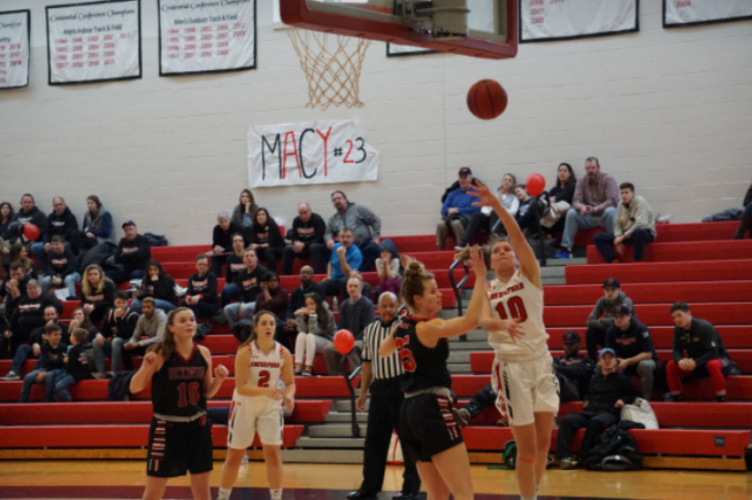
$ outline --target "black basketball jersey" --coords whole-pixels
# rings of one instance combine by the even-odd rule
[[[447,339],[440,339],[435,348],[429,348],[423,345],[418,338],[416,331],[416,324],[426,319],[409,316],[402,318],[395,334],[395,340],[399,354],[405,373],[402,384],[404,392],[410,393],[434,387],[440,387],[451,388],[451,376],[446,363],[449,353],[449,345]]]
[[[169,359],[165,360],[161,369],[155,373],[152,379],[152,400],[154,413],[159,415],[189,417],[205,411],[207,407],[204,392],[204,382],[206,371],[208,367],[206,360],[199,350],[198,346],[194,344],[192,353],[188,359],[184,358],[176,351],[172,353]]]

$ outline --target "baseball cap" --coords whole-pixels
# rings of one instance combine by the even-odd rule
[[[580,336],[574,331],[569,331],[564,334],[562,343],[563,342],[565,344],[579,342],[581,341]]]
[[[603,357],[606,354],[610,354],[613,356],[615,356],[615,352],[613,349],[609,348],[604,348],[599,351],[599,358]]]
[[[614,309],[614,315],[627,315],[632,314],[632,311],[630,307],[626,306],[619,306]]]
[[[614,278],[609,278],[604,281],[602,288],[611,287],[620,288],[620,283],[618,279]]]
[[[125,221],[122,225],[121,228],[123,228],[123,229],[128,226],[136,226],[135,222],[131,220],[127,220],[129,221]]]
[[[465,175],[472,175],[472,172],[470,168],[468,167],[461,167],[459,170],[458,175],[462,176]]]

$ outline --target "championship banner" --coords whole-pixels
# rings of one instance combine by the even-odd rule
[[[55,6],[47,6],[47,34],[49,77],[49,85],[97,82],[141,78],[140,0],[114,0],[101,2]]]
[[[520,0],[520,43],[574,39],[639,31],[639,5],[637,0]]]
[[[314,122],[257,126],[248,130],[248,167],[249,183],[251,187],[265,187],[371,181],[377,180],[380,155],[371,145],[365,142],[362,131],[353,119],[340,120],[325,120]]]
[[[160,76],[233,71],[254,69],[256,65],[256,0],[159,0],[158,5],[159,20]]]
[[[8,89],[26,87],[29,83],[30,32],[30,10],[25,10],[8,12],[0,12],[0,89]]]
[[[677,27],[735,21],[739,20],[752,19],[752,1],[748,0],[663,0],[663,24],[664,28]]]

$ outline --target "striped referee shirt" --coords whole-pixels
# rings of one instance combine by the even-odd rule
[[[362,360],[365,362],[371,362],[373,378],[377,380],[391,379],[403,375],[404,371],[397,352],[386,358],[380,357],[378,353],[381,344],[390,334],[398,319],[396,317],[385,325],[380,318],[370,324],[364,329],[363,340]]]

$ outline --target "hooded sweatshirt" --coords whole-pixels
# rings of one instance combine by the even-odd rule
[[[105,210],[104,206],[101,206],[96,217],[89,211],[85,215],[82,227],[84,233],[90,232],[97,237],[98,243],[102,243],[106,241],[114,242],[114,236],[112,218],[110,213]]]
[[[597,321],[604,316],[609,318],[613,317],[614,310],[618,307],[627,307],[633,310],[633,305],[631,300],[624,292],[620,292],[619,295],[613,303],[608,300],[605,296],[600,298],[596,303],[593,310],[588,318],[588,327],[592,321]],[[636,313],[632,313],[633,318],[637,317]]]
[[[390,262],[385,263],[381,257],[377,258],[375,262],[377,272],[380,276],[384,265],[389,266],[392,278],[393,279],[401,279],[401,270],[400,257],[395,245],[391,239],[384,239],[380,245],[380,251],[388,250],[392,254],[392,258]]]
[[[71,235],[77,228],[77,220],[75,216],[67,206],[61,215],[59,215],[54,211],[50,213],[47,219],[47,224],[44,233],[44,243],[50,243],[53,236],[58,235],[62,235],[66,241],[70,241]]]
[[[375,238],[380,238],[381,220],[371,210],[364,206],[353,203],[349,203],[344,213],[337,212],[329,219],[325,234],[325,240],[333,239],[339,232],[344,227],[351,229],[353,233],[355,245],[359,246],[368,241]]]
[[[23,209],[19,210],[13,217],[12,221],[17,221],[24,225],[31,223],[36,225],[40,231],[40,235],[35,241],[39,242],[43,241],[47,219],[44,215],[42,211],[35,206],[26,214]]]

